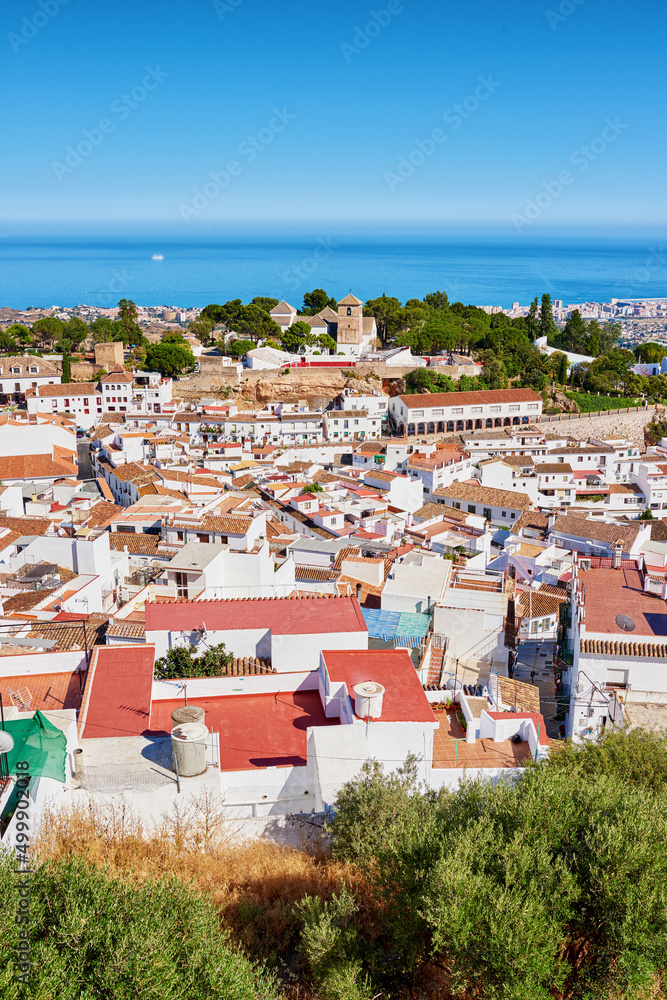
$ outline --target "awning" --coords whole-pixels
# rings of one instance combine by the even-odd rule
[[[429,630],[431,616],[427,614],[402,613],[385,611],[374,609],[362,609],[370,637],[393,642],[395,647],[416,648],[422,645],[422,640]]]

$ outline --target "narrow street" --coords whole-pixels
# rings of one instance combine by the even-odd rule
[[[560,722],[555,720],[556,704],[554,686],[553,655],[553,640],[545,640],[541,642],[535,641],[522,642],[519,647],[514,675],[516,679],[528,683],[533,683],[539,688],[540,696],[540,708],[545,721],[547,733],[550,738],[558,738]]]
[[[78,466],[78,474],[77,479],[82,480],[91,479],[93,476],[89,453],[90,439],[87,435],[86,437],[77,440]]]

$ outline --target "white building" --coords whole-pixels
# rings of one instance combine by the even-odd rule
[[[38,357],[25,356],[7,356],[0,359],[0,404],[4,405],[15,402],[24,402],[26,391],[46,385],[58,385],[61,381],[61,373],[55,365]]]
[[[519,425],[540,421],[542,412],[542,398],[531,389],[513,389],[464,392],[402,395],[390,398],[389,411],[399,432],[409,436]]]

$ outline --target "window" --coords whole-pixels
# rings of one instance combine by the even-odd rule
[[[19,374],[22,372],[21,371],[20,367],[16,366],[15,366],[11,368],[11,372],[14,374]]]
[[[467,507],[469,513],[476,514],[476,505],[470,503]]]
[[[65,399],[64,401],[64,405],[67,407],[69,407],[70,403],[70,400],[69,399]]]
[[[38,369],[36,366],[32,366],[29,368],[29,372],[32,374],[36,374],[38,373]]]
[[[175,581],[177,589],[177,597],[188,597],[188,579],[186,573],[177,572],[175,575]]]
[[[444,414],[444,409],[442,408],[437,408],[432,411],[434,417],[441,416],[445,415]]]
[[[347,307],[347,316],[352,316],[352,311],[351,307]]]
[[[471,408],[471,412],[474,413],[482,413],[484,408],[480,406],[476,406]]]
[[[21,388],[20,382],[17,382],[14,384],[15,392],[20,392]]]
[[[485,519],[490,521],[492,516],[492,513],[490,508],[483,508],[483,515]]]
[[[516,412],[520,411],[520,405],[515,404],[508,407],[510,413],[511,412]]]
[[[176,532],[178,542],[179,541],[184,541],[184,532],[180,530]]]
[[[458,510],[462,509],[461,508],[461,506],[459,502],[454,502],[453,505],[454,508]]]
[[[532,404],[528,404],[528,405],[527,409],[530,411],[534,411],[538,410],[539,406],[539,404],[533,403]]]
[[[455,414],[463,414],[463,408],[461,407],[452,408],[452,413]]]
[[[515,519],[516,518],[516,514],[515,513],[511,513],[511,519]]]
[[[501,513],[501,516],[505,518],[507,518],[507,512],[503,510]]]
[[[501,411],[501,406],[491,406],[490,408],[490,412],[493,413],[500,413]]]
[[[206,533],[197,533],[197,538],[199,542],[204,543],[208,543],[210,542],[210,538],[208,534]]]
[[[413,417],[417,418],[425,416],[424,415],[424,411],[423,409],[421,410],[414,410],[413,413]]]

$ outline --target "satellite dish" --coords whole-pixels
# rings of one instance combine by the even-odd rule
[[[616,618],[616,624],[618,625],[622,632],[632,632],[636,628],[635,623],[630,616],[623,614],[619,614]]]
[[[0,754],[8,754],[14,747],[14,741],[12,736],[7,732],[3,730],[0,730]]]

